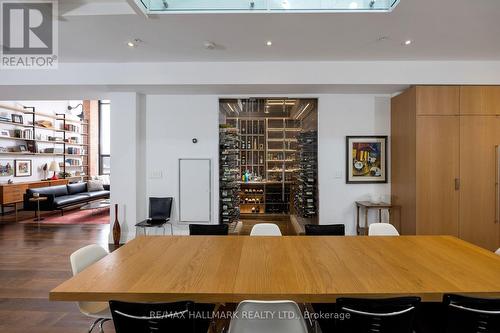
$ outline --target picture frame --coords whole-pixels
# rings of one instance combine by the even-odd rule
[[[28,177],[32,175],[32,161],[30,160],[15,160],[15,177]]]
[[[10,132],[7,130],[0,130],[0,137],[10,137]]]
[[[23,116],[21,115],[15,114],[11,114],[11,118],[13,123],[23,124],[24,123],[23,120]]]
[[[14,175],[14,162],[13,160],[5,159],[0,159],[0,177],[10,177]]]
[[[388,183],[387,153],[388,149],[388,136],[346,136],[346,184],[363,184]]]

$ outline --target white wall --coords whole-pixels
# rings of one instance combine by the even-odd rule
[[[381,194],[385,201],[390,200],[390,184],[346,184],[345,180],[346,170],[346,135],[390,135],[390,96],[362,95],[321,95],[319,99],[319,136],[318,140],[320,216],[320,224],[327,224],[342,223],[346,224],[346,233],[355,235],[355,210],[354,201],[369,200],[372,194]],[[390,154],[388,158],[389,178],[390,176]],[[370,222],[374,220],[375,214],[369,216]]]
[[[218,217],[218,95],[148,95],[146,99],[146,156],[147,196],[174,196],[174,206],[172,217],[174,221],[178,221],[178,158],[212,158],[213,168],[213,198],[212,221],[217,224]],[[390,96],[383,96],[350,94],[352,95],[316,95],[319,99],[319,144],[320,224],[345,223],[349,234],[354,234],[355,228],[354,201],[358,200],[369,199],[372,193],[380,193],[386,199],[390,199],[390,184],[355,185],[345,184],[345,135],[389,135],[390,127]],[[198,144],[192,144],[192,138],[198,138]],[[145,206],[143,215],[147,214]]]
[[[145,188],[142,184],[144,180],[142,176],[145,162],[141,157],[140,151],[143,132],[141,118],[145,114],[144,109],[143,96],[135,93],[113,93],[110,98],[112,107],[111,112],[111,173],[110,177],[111,185],[111,221],[115,221],[114,206],[118,203],[118,216],[122,233],[121,242],[125,242],[135,237],[135,224],[146,217],[142,212],[143,208],[141,201],[146,197]],[[112,243],[112,232],[108,238]]]
[[[179,177],[178,162],[179,158],[209,158],[212,162],[212,223],[218,223],[218,109],[218,97],[210,95],[148,95],[146,101],[146,152],[147,196],[169,196],[174,197],[172,216],[173,221],[179,221],[178,206]],[[198,143],[194,144],[191,139],[198,138]]]

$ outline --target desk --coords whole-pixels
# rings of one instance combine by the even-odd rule
[[[444,293],[500,296],[500,256],[450,236],[350,237],[304,236],[260,237],[238,236],[142,236],[133,240],[51,291],[49,300],[62,301],[103,301],[116,300],[145,302],[187,300],[199,302],[237,302],[247,299],[271,300],[276,299],[290,299],[299,302],[332,302],[340,296],[374,297],[392,297],[404,295],[418,295],[425,301],[440,301]]]
[[[356,230],[358,235],[367,235],[369,226],[368,221],[368,214],[369,210],[378,210],[379,223],[383,222],[382,221],[382,210],[387,210],[389,215],[389,223],[391,223],[392,212],[397,207],[387,203],[373,203],[369,201],[355,201],[357,212],[356,221],[357,225],[356,226]],[[364,207],[365,213],[365,224],[363,228],[360,224],[360,209]]]

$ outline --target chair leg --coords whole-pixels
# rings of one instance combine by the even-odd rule
[[[104,333],[103,326],[103,325],[105,322],[111,320],[109,319],[102,319],[100,323],[99,324],[100,333]]]
[[[91,333],[95,327],[99,322],[103,320],[102,318],[99,318],[95,320],[90,327],[88,331],[88,333]]]

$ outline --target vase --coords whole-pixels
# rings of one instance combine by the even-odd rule
[[[115,204],[115,221],[113,227],[113,237],[115,247],[120,245],[121,233],[121,229],[120,224],[118,218],[118,204]]]

